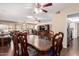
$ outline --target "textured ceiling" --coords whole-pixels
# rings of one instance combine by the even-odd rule
[[[0,20],[9,20],[7,21],[11,20],[10,21],[22,22],[27,21],[25,22],[35,21],[33,19],[29,18],[26,17],[29,16],[34,16],[36,18],[41,20],[42,21],[48,21],[46,22],[51,21],[52,17],[52,14],[58,12],[56,11],[63,10],[66,6],[67,8],[70,4],[56,3],[52,4],[54,5],[46,8],[44,9],[48,10],[48,13],[44,13],[44,12],[38,14],[34,14],[34,6],[35,8],[34,3],[0,3]]]

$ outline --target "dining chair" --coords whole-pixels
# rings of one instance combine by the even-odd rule
[[[63,43],[64,33],[60,32],[59,31],[60,37],[59,36],[60,45],[59,43],[60,48],[59,46],[60,52],[62,50],[63,46],[62,41]]]
[[[19,36],[18,36],[21,47],[21,50],[22,56],[28,56],[29,54],[28,55],[27,44],[27,33],[26,32],[24,33],[20,33]]]
[[[53,38],[52,43],[53,55],[56,56],[60,56],[60,53],[62,49],[62,45],[64,34],[61,32],[57,33],[56,33]]]
[[[13,42],[14,52],[14,56],[19,56],[19,48],[18,39],[18,35],[15,31],[12,36]]]
[[[14,56],[28,56],[27,47],[27,33],[17,32],[16,31],[13,35],[13,39],[14,49]]]

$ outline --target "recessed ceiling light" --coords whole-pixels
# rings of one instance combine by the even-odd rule
[[[33,16],[27,16],[27,18],[33,18]]]

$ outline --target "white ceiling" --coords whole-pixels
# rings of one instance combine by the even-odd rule
[[[0,3],[0,20],[6,20],[10,21],[8,20],[13,21],[19,22],[17,21],[22,22],[27,21],[25,22],[33,21],[33,19],[29,18],[26,17],[29,16],[33,16],[40,19],[42,21],[48,21],[46,22],[51,21],[52,17],[52,14],[58,12],[56,11],[62,10],[69,6],[70,4],[65,3],[67,4],[61,3],[54,3],[53,6],[51,6],[44,9],[48,10],[48,13],[44,13],[44,12],[38,14],[34,14],[34,10],[33,12],[34,8],[34,3]]]

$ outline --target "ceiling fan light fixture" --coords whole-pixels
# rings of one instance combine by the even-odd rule
[[[37,14],[42,12],[42,10],[38,8],[36,8],[35,7],[34,12]]]

